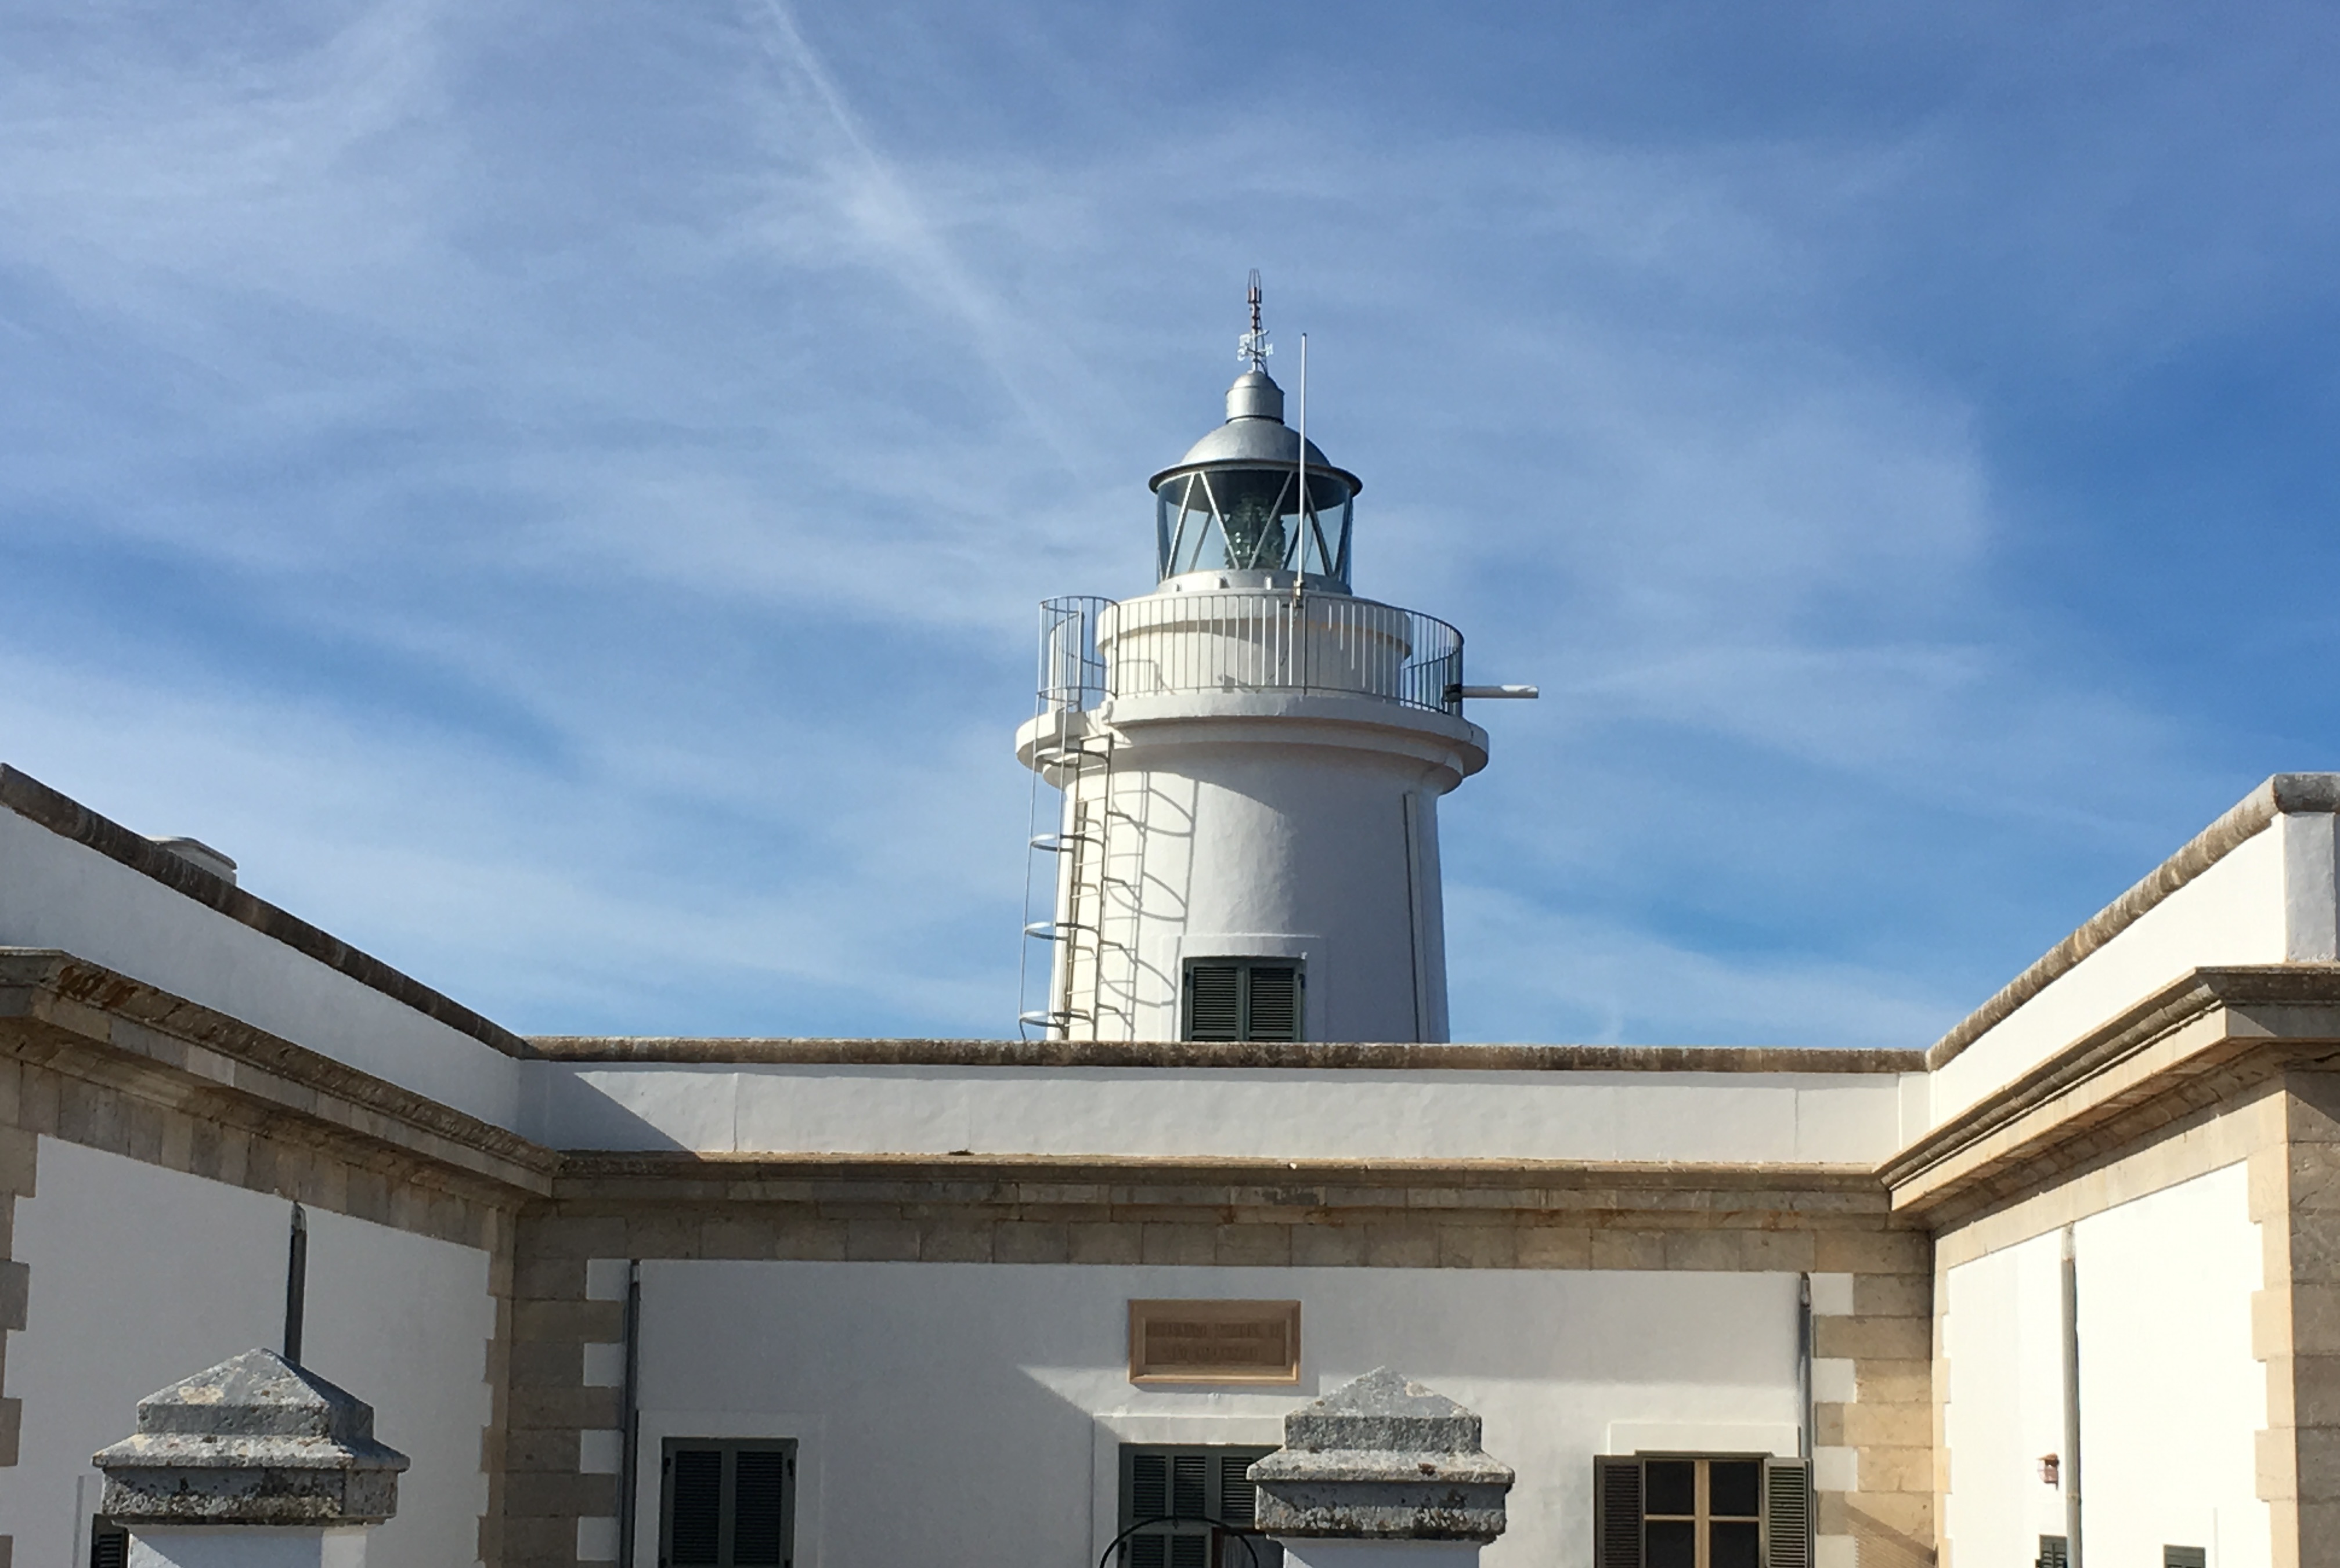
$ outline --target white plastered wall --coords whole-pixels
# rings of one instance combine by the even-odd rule
[[[2094,1216],[2077,1224],[2086,1549],[2093,1561],[2158,1563],[2165,1544],[2205,1547],[2214,1568],[2256,1568],[2271,1561],[2269,1507],[2256,1497],[2256,1440],[2267,1417],[2266,1368],[2253,1355],[2250,1301],[2263,1280],[2262,1236],[2248,1216],[2246,1168],[2238,1164]]]
[[[2091,1216],[2076,1226],[2081,1358],[2083,1534],[2089,1561],[2157,1563],[2164,1545],[2206,1547],[2213,1568],[2256,1568],[2270,1562],[2268,1509],[2255,1497],[2255,1435],[2266,1424],[2266,1373],[2251,1354],[2250,1300],[2261,1282],[2260,1238],[2247,1214],[2246,1167],[2236,1165]],[[1944,1426],[1949,1472],[1943,1537],[1957,1568],[2034,1562],[2040,1535],[2065,1533],[2063,1493],[2038,1479],[2039,1457],[2064,1449],[2060,1232],[2049,1232],[1950,1269],[1943,1335],[1949,1378]]]
[[[113,859],[5,809],[0,809],[0,946],[59,949],[171,992],[506,1128],[515,1127],[521,1095],[518,1061]]]
[[[2331,960],[2340,954],[2340,905],[2335,905],[2335,844],[2332,815],[2285,813],[2166,898],[1974,1041],[1930,1077],[1930,1116],[1936,1126],[1973,1105],[2194,968]]]
[[[139,1398],[252,1347],[281,1345],[290,1207],[286,1201],[44,1136],[37,1146],[37,1194],[15,1204],[14,1255],[29,1267],[27,1329],[8,1335],[5,1393],[24,1400],[19,1464],[0,1470],[0,1530],[13,1534],[19,1568],[69,1564],[100,1488],[90,1455],[134,1431]],[[304,1365],[375,1406],[377,1435],[413,1460],[401,1484],[400,1514],[373,1533],[370,1568],[442,1568],[478,1561],[477,1523],[488,1503],[481,1439],[492,1410],[485,1361],[494,1323],[487,1253],[311,1208]]]
[[[1487,1450],[1519,1471],[1506,1534],[1483,1554],[1489,1568],[1590,1564],[1591,1456],[1650,1446],[1794,1454],[1797,1432],[1795,1275],[1373,1269],[1273,1269],[703,1261],[644,1264],[639,1562],[656,1561],[658,1454],[666,1436],[792,1436],[799,1441],[798,1563],[801,1568],[869,1568],[949,1561],[1094,1563],[1114,1531],[1117,1444],[1125,1442],[1277,1444],[1285,1412],[1386,1364],[1482,1414]],[[1269,1389],[1136,1388],[1126,1380],[1126,1302],[1133,1297],[1301,1299],[1303,1380]]]
[[[1562,1159],[1875,1165],[1900,1146],[1903,1083],[1897,1075],[1294,1069],[1024,1068],[832,1065],[722,1066],[530,1062],[534,1097],[528,1135],[555,1147],[848,1153],[1422,1159]]]

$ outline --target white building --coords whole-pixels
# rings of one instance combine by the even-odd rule
[[[1518,1480],[1490,1568],[2012,1565],[2072,1558],[2226,1568],[2340,1563],[2340,946],[2333,774],[2273,779],[1929,1048],[1864,1051],[1445,1045],[1434,800],[1486,762],[1487,738],[1460,715],[1460,647],[1438,623],[1346,592],[1352,475],[1301,454],[1264,375],[1244,377],[1225,426],[1161,477],[1162,583],[1118,607],[1067,605],[1022,758],[1066,785],[1037,1039],[522,1038],[244,891],[216,856],[145,839],[9,769],[0,778],[0,1563],[48,1568],[104,1560],[90,1454],[125,1432],[141,1395],[283,1332],[292,1206],[307,1216],[305,1365],[374,1404],[379,1435],[413,1457],[400,1512],[372,1543],[378,1565],[1096,1563],[1134,1518],[1211,1516],[1133,1536],[1126,1561],[1171,1568],[1244,1560],[1245,1468],[1294,1405],[1386,1363],[1471,1405]]]

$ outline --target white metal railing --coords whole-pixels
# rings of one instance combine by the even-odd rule
[[[1087,595],[1051,599],[1042,604],[1039,695],[1047,709],[1083,710],[1110,697],[1237,691],[1300,691],[1361,695],[1431,711],[1461,712],[1462,637],[1455,628],[1431,616],[1342,594],[1208,591],[1156,595],[1119,602]]]

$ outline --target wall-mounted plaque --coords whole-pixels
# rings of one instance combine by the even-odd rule
[[[1300,1302],[1294,1301],[1203,1300],[1132,1300],[1129,1304],[1129,1375],[1132,1383],[1294,1384],[1300,1378]]]

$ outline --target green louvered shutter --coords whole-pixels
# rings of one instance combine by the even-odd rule
[[[1174,1446],[1123,1445],[1119,1528],[1125,1533],[1118,1560],[1128,1568],[1281,1568],[1281,1547],[1265,1537],[1250,1534],[1255,1516],[1255,1489],[1246,1474],[1251,1464],[1272,1450],[1255,1446],[1181,1445]]]
[[[669,1439],[665,1445],[661,1480],[659,1568],[792,1568],[796,1444],[785,1440]]]
[[[1765,1462],[1764,1486],[1764,1562],[1767,1568],[1811,1568],[1813,1555],[1809,1462],[1802,1460],[1770,1459]]]
[[[1245,1451],[1220,1455],[1220,1506],[1218,1515],[1227,1525],[1247,1530],[1253,1527],[1255,1519],[1256,1489],[1246,1474],[1255,1456]]]
[[[1254,965],[1249,966],[1246,1007],[1246,1037],[1254,1041],[1293,1041],[1299,1038],[1300,1007],[1298,969],[1291,965]]]
[[[719,1447],[676,1447],[667,1455],[665,1483],[667,1550],[662,1553],[665,1568],[718,1568],[721,1562],[723,1453]]]
[[[1595,1568],[1642,1568],[1642,1465],[1638,1458],[1598,1457],[1595,1462]]]
[[[1197,1041],[1234,1041],[1243,1039],[1242,968],[1233,962],[1197,962],[1187,968],[1187,1019],[1186,1038]]]

